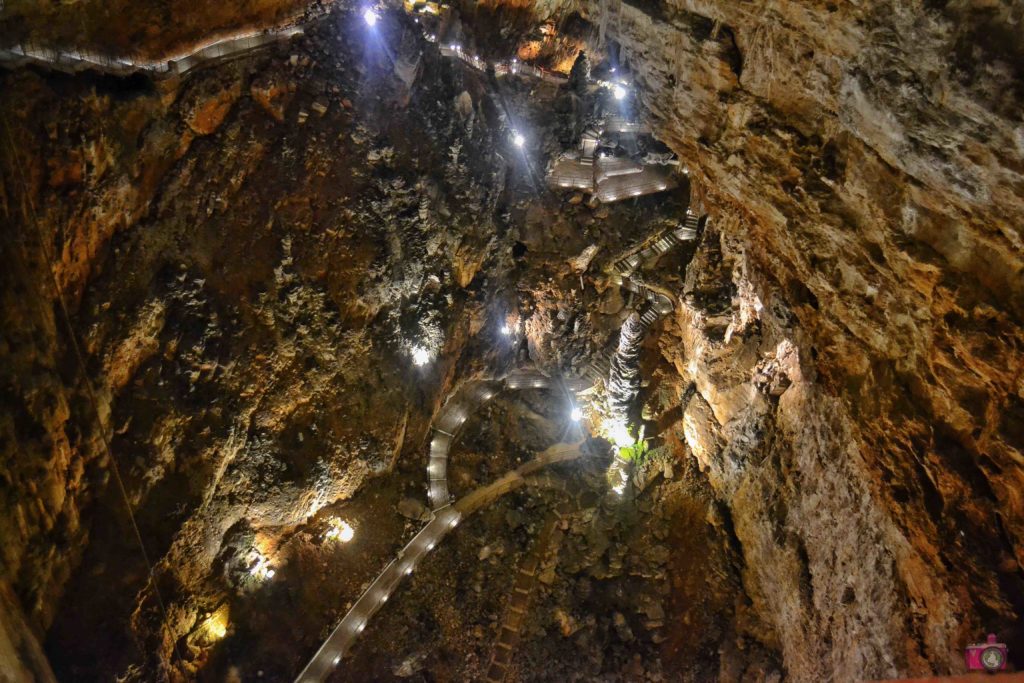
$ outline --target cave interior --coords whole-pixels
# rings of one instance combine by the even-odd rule
[[[1024,13],[1014,0],[835,3],[812,0],[493,2],[266,0],[210,4],[187,0],[0,2],[0,378],[0,681],[719,681],[741,683],[881,681],[998,669],[1008,682],[1024,665],[1024,46]]]

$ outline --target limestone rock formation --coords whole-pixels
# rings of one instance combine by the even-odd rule
[[[1010,646],[1011,666],[1024,667],[1024,126],[1023,15],[1015,2],[560,2],[384,9],[370,23],[353,4],[143,2],[11,3],[0,9],[0,48],[40,40],[132,58],[161,58],[227,32],[301,23],[304,35],[175,76],[108,74],[10,63],[0,74],[0,246],[0,365],[5,409],[0,416],[0,589],[6,606],[2,642],[27,653],[18,666],[46,678],[45,651],[59,680],[289,680],[430,513],[423,505],[434,418],[452,388],[472,379],[498,380],[515,367],[546,373],[554,387],[498,396],[451,435],[447,476],[458,493],[489,482],[573,431],[600,428],[602,400],[643,425],[652,445],[627,490],[607,490],[608,449],[546,473],[461,526],[370,625],[338,675],[358,680],[427,675],[444,681],[485,678],[521,576],[536,576],[506,669],[520,679],[847,681],[963,671],[962,647],[994,631]],[[642,121],[664,146],[647,150],[624,134],[596,153],[630,151],[665,163],[680,188],[605,205],[545,189],[543,168],[614,112]],[[617,257],[681,224],[688,209],[706,218],[696,239],[636,264],[635,275],[674,307],[641,335],[642,296],[612,278]],[[600,363],[597,385],[582,400],[568,388]],[[480,65],[516,57],[526,76]]]

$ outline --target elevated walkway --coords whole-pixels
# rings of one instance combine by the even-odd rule
[[[595,190],[595,197],[603,203],[609,203],[621,200],[660,192],[677,187],[678,183],[667,173],[659,168],[653,167],[644,167],[640,172],[616,175],[597,183]]]
[[[643,264],[665,253],[672,248],[686,241],[691,241],[697,239],[700,219],[688,209],[682,225],[664,232],[645,242],[633,249],[613,263],[613,270],[622,276],[627,277]]]
[[[630,134],[650,134],[651,130],[647,125],[641,122],[628,120],[622,117],[615,116],[606,118],[602,127],[603,131],[607,133]]]
[[[344,655],[363,631],[369,619],[379,611],[399,585],[404,577],[412,573],[418,563],[465,518],[506,494],[526,484],[526,477],[552,464],[574,460],[582,455],[582,441],[574,444],[558,444],[541,453],[534,459],[511,471],[492,483],[470,493],[455,503],[434,511],[432,518],[399,552],[397,557],[388,564],[351,607],[296,679],[296,683],[322,682],[338,665]]]
[[[34,44],[19,44],[0,48],[0,66],[9,68],[33,65],[66,73],[77,73],[90,70],[117,76],[129,76],[137,74],[145,74],[155,77],[181,76],[200,66],[239,57],[304,33],[304,26],[290,25],[271,30],[243,32],[221,37],[195,46],[188,51],[171,55],[155,60],[137,57],[111,55],[74,47],[60,48]]]
[[[570,392],[577,393],[588,388],[592,384],[574,380],[551,378],[536,370],[521,369],[513,371],[501,379],[487,380],[472,380],[460,386],[449,397],[431,425],[432,433],[430,443],[427,471],[428,477],[428,496],[431,507],[436,510],[450,504],[451,496],[448,485],[447,468],[451,446],[462,427],[470,416],[499,393],[507,390],[544,389],[563,384]]]
[[[675,188],[678,184],[669,171],[660,166],[646,166],[639,162],[623,157],[598,158],[592,163],[588,163],[581,158],[563,158],[554,162],[547,177],[548,186],[559,189],[575,189],[592,193],[600,202],[607,203],[660,192]]]
[[[438,50],[443,57],[457,59],[478,71],[486,71],[490,66],[493,70],[496,76],[520,75],[559,85],[567,82],[567,77],[522,63],[515,59],[507,61],[488,62],[473,54],[456,44],[440,44]],[[429,41],[433,36],[428,36]]]

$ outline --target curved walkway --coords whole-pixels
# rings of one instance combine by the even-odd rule
[[[582,441],[575,444],[560,444],[547,449],[532,460],[509,472],[494,482],[471,492],[455,503],[435,511],[430,521],[403,548],[395,559],[387,565],[353,605],[296,679],[296,683],[322,682],[335,668],[374,614],[383,606],[405,576],[411,574],[418,562],[438,544],[462,519],[526,483],[526,477],[548,465],[573,460],[581,456]]]
[[[517,370],[500,380],[477,380],[464,384],[449,398],[433,425],[428,472],[431,502],[435,507],[430,520],[383,570],[353,605],[297,678],[296,683],[323,681],[335,668],[374,614],[381,608],[406,575],[411,574],[417,563],[439,543],[462,519],[527,482],[526,477],[548,465],[579,458],[582,444],[556,445],[490,484],[475,490],[453,504],[448,504],[447,461],[451,443],[472,412],[505,389],[547,388],[557,381],[535,370]],[[662,254],[683,241],[696,239],[699,219],[688,210],[684,225],[657,236],[613,263],[613,268],[619,284],[645,295],[650,303],[640,316],[644,330],[660,317],[674,310],[675,303],[669,294],[636,279],[635,271],[646,261]],[[565,383],[570,389],[579,392],[587,382],[576,380]],[[503,675],[507,664],[500,662],[491,672],[496,678]],[[596,361],[589,370],[599,374]],[[509,653],[515,644],[510,642]]]
[[[522,63],[515,59],[508,61],[488,62],[475,55],[469,53],[456,43],[447,45],[439,45],[439,50],[442,56],[461,60],[469,66],[479,71],[486,71],[489,67],[493,69],[496,76],[515,75],[527,76],[555,84],[563,84],[569,81],[566,77]],[[426,34],[426,40],[436,43],[436,35]]]
[[[642,264],[665,253],[685,241],[691,241],[697,238],[700,219],[688,209],[683,224],[643,241],[637,246],[630,249],[612,263],[611,269],[612,273],[611,278],[615,284],[644,297],[646,303],[637,309],[640,316],[641,329],[645,331],[658,320],[674,310],[677,302],[670,292],[656,285],[645,283],[636,273]],[[612,354],[602,349],[586,369],[586,376],[593,383],[603,378],[606,382]]]
[[[617,259],[612,266],[612,279],[616,284],[644,297],[647,303],[638,310],[642,327],[644,331],[661,317],[670,313],[675,309],[676,301],[670,292],[658,286],[645,282],[636,274],[642,264],[663,254],[686,241],[691,241],[697,238],[700,219],[688,209],[683,224],[644,241],[640,246],[628,251],[626,255]]]
[[[68,73],[75,73],[87,70],[95,70],[118,76],[127,76],[139,73],[145,73],[156,77],[182,75],[203,64],[238,57],[264,47],[304,33],[304,26],[289,25],[269,30],[240,32],[196,45],[189,51],[172,55],[156,60],[138,59],[126,56],[116,56],[78,48],[58,48],[29,44],[20,44],[0,49],[0,64],[11,64],[15,66],[30,64],[37,65]]]
[[[141,73],[156,77],[181,76],[202,65],[239,57],[262,48],[304,33],[307,25],[322,18],[318,17],[300,24],[290,24],[270,29],[241,31],[194,45],[191,49],[156,59],[107,54],[84,48],[70,47],[55,47],[31,43],[20,43],[0,48],[0,66],[14,66],[35,65],[67,73],[75,73],[91,70],[117,76],[128,76]],[[524,64],[515,59],[505,62],[487,62],[453,44],[438,46],[442,56],[458,59],[475,69],[485,71],[491,66],[497,76],[510,75],[524,75],[557,84],[568,82],[564,76]],[[435,35],[424,33],[429,42],[438,42]]]
[[[663,233],[656,238],[647,240],[629,251],[614,262],[613,269],[626,278],[645,262],[663,254],[675,246],[685,241],[691,241],[697,238],[700,219],[687,208],[684,224]]]
[[[428,475],[428,494],[431,507],[438,510],[449,504],[451,496],[448,484],[447,469],[450,449],[461,428],[469,417],[483,405],[499,393],[506,390],[551,388],[562,380],[553,379],[535,370],[516,370],[499,380],[473,380],[462,385],[450,396],[431,426],[433,433],[430,443],[427,471]],[[581,384],[578,380],[570,380],[564,383],[569,391],[579,392]]]

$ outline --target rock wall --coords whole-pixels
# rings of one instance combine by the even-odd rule
[[[204,652],[184,638],[216,606],[251,580],[241,557],[255,545],[268,554],[282,537],[392,468],[404,450],[418,453],[431,415],[459,365],[467,371],[478,351],[469,333],[488,309],[480,284],[498,276],[510,245],[494,238],[504,170],[493,138],[499,131],[478,84],[460,79],[401,22],[391,24],[388,39],[407,48],[387,53],[357,21],[345,20],[312,29],[310,37],[176,82],[70,78],[24,70],[2,74],[4,141],[3,171],[4,255],[13,266],[3,272],[4,435],[2,439],[4,578],[13,584],[34,628],[50,628],[48,644],[60,678],[99,679],[118,672],[150,680],[165,675],[191,677]],[[54,287],[59,286],[86,367],[78,365]],[[431,364],[414,370],[411,352],[416,345],[430,350]],[[294,668],[305,653],[295,646],[284,666]],[[104,430],[116,461],[111,463],[99,437]],[[95,391],[95,415],[86,375]]]
[[[408,25],[391,64],[363,32],[329,28],[303,43],[168,84],[4,73],[1,209],[6,224],[1,275],[4,406],[0,420],[2,569],[36,630],[53,623],[51,647],[66,648],[71,678],[126,671],[143,678],[175,659],[178,675],[191,676],[203,655],[183,638],[224,595],[240,589],[240,552],[257,539],[272,543],[395,464],[420,437],[459,360],[480,355],[471,339],[505,270],[504,178],[495,122],[503,117],[478,81],[457,79],[420,52]],[[744,3],[717,1],[535,3],[536,16],[556,22],[577,11],[593,26],[589,55],[616,50],[656,131],[689,168],[697,205],[712,217],[683,282],[669,282],[682,304],[658,336],[661,357],[644,361],[664,391],[675,391],[684,440],[667,446],[698,461],[722,507],[721,527],[735,540],[752,617],[743,632],[774,654],[794,681],[846,680],[960,670],[962,646],[991,630],[1024,653],[1024,330],[1022,59],[1019,8],[1010,3]],[[580,278],[580,296],[554,305],[534,283],[529,350],[547,363],[580,365],[595,325],[580,314],[598,303]],[[511,209],[524,261],[564,261],[591,246],[570,223],[538,206]],[[100,435],[107,433],[169,612],[162,615]],[[423,344],[439,358],[426,391],[408,368],[411,347]],[[55,292],[62,291],[87,370],[79,369]],[[636,223],[616,212],[598,234],[623,237]],[[114,634],[101,649],[82,630]],[[600,306],[616,315],[623,305],[609,294]]]
[[[1019,9],[1010,3],[782,3],[686,2],[650,3],[592,2],[580,8],[594,27],[594,45],[618,51],[660,137],[681,156],[712,225],[682,294],[688,302],[679,315],[677,345],[663,349],[679,371],[680,394],[691,380],[697,391],[686,407],[689,443],[729,507],[746,562],[747,589],[775,631],[793,680],[841,680],[960,669],[960,648],[992,629],[1024,649],[1019,623],[1024,609],[1024,443],[1021,438],[1024,253],[1021,240],[1023,132],[1018,115],[1022,98]]]

